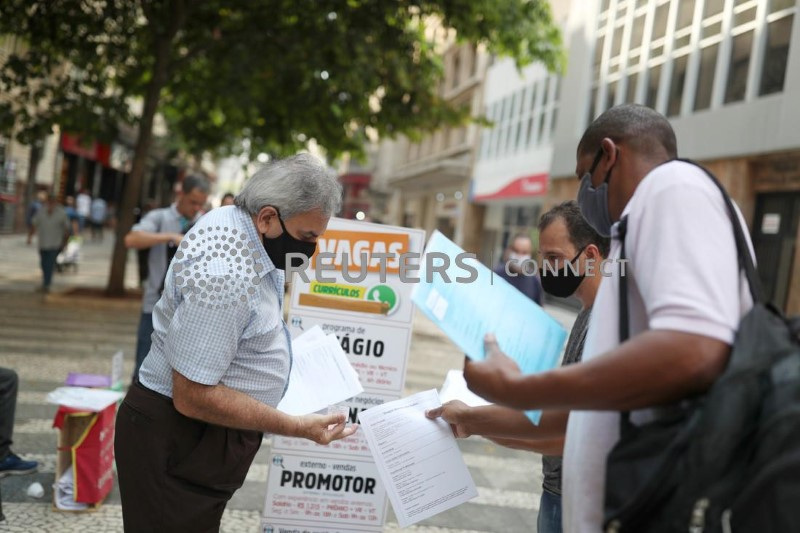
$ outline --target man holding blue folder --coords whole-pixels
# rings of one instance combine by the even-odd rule
[[[532,424],[522,411],[497,405],[470,407],[456,399],[426,413],[430,418],[441,417],[453,426],[455,436],[463,438],[473,435],[480,435],[508,447],[527,450],[542,454],[543,485],[537,524],[538,533],[559,533],[561,529],[561,473],[564,436],[566,431],[568,412],[562,411],[544,412],[538,426]],[[580,362],[592,306],[602,278],[599,272],[599,264],[608,254],[609,240],[599,235],[584,219],[576,202],[570,200],[555,207],[543,215],[539,223],[539,245],[542,262],[546,261],[554,267],[560,267],[556,274],[543,269],[541,278],[545,291],[559,297],[577,296],[582,305],[569,337],[562,362],[565,365]],[[567,262],[574,267],[575,271],[565,266]]]

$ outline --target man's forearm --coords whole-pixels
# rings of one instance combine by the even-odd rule
[[[543,413],[539,425],[534,425],[522,411],[498,405],[476,407],[470,409],[467,415],[468,421],[464,424],[470,434],[501,438],[522,439],[546,439],[564,437],[569,413],[564,411],[547,411]]]
[[[701,393],[707,390],[724,369],[730,354],[730,346],[721,341],[700,335],[664,330],[651,330],[635,337],[613,351],[583,363],[559,368],[550,372],[519,377],[507,384],[493,387],[494,400],[517,409],[610,410],[615,411],[630,410],[669,404]]]
[[[175,395],[174,401],[176,409],[184,415],[212,424],[238,429],[251,430],[290,436],[297,436],[298,430],[295,417],[288,415],[266,405],[239,391],[218,384],[213,386],[203,386],[203,393],[184,398],[179,394]]]
[[[173,240],[173,235],[168,233],[153,233],[141,231],[132,231],[125,236],[125,244],[127,248],[142,249],[147,249],[159,244],[163,244]]]

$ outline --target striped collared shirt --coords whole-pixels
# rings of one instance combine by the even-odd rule
[[[284,272],[276,268],[264,250],[262,242],[250,215],[238,207],[230,206],[215,209],[203,216],[185,236],[169,268],[163,294],[153,310],[154,330],[151,349],[140,370],[140,382],[148,388],[172,397],[172,368],[193,382],[209,385],[223,384],[274,407],[282,397],[287,385],[291,362],[290,338],[281,312],[284,290]]]

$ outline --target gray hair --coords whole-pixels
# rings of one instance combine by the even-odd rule
[[[209,184],[205,177],[198,175],[190,175],[185,177],[182,183],[182,192],[189,195],[194,190],[198,190],[204,194],[208,194],[210,189]]]
[[[251,179],[246,182],[241,192],[235,197],[234,204],[255,216],[264,206],[272,206],[278,209],[282,218],[286,219],[298,214],[320,209],[326,216],[332,216],[339,211],[341,204],[342,188],[334,171],[328,168],[312,155],[303,153],[271,162],[260,168]]]

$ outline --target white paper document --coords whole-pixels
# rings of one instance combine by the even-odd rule
[[[98,412],[115,403],[124,397],[124,393],[110,390],[79,387],[59,387],[47,395],[47,402],[77,409]]]
[[[463,375],[463,370],[449,370],[444,382],[439,393],[440,402],[444,403],[455,400],[459,400],[471,407],[476,407],[490,405],[492,404],[469,390]]]
[[[408,397],[373,407],[360,413],[359,420],[382,481],[386,488],[400,526],[405,527],[467,502],[478,495],[476,487],[467,468],[449,425],[442,419],[431,420],[425,417],[425,411],[441,405],[436,390],[432,389]]]
[[[276,408],[287,414],[298,416],[317,412],[360,394],[363,390],[357,372],[352,368],[335,335],[326,335],[316,326],[293,341],[293,361],[289,379],[289,385],[285,395]]]

